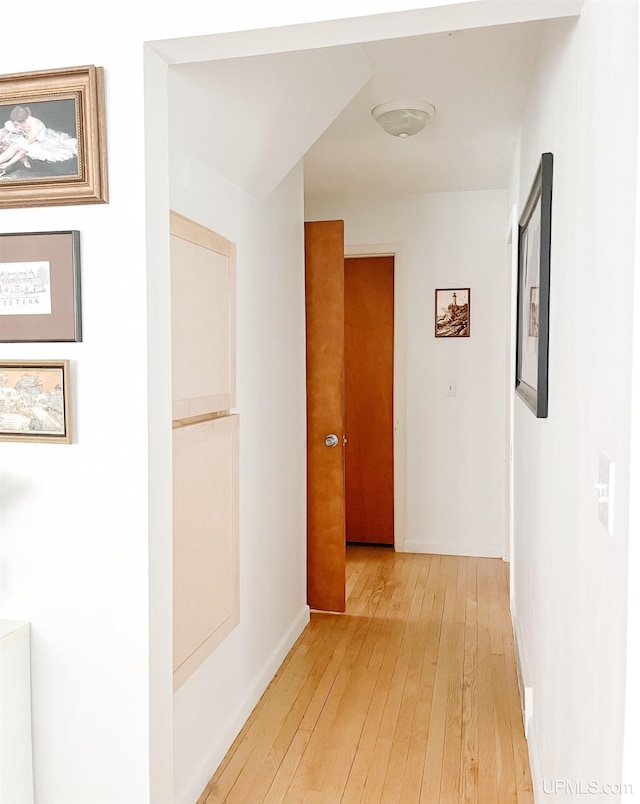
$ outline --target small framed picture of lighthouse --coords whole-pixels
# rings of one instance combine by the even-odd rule
[[[435,290],[435,337],[446,338],[469,337],[470,333],[470,288],[447,288]]]

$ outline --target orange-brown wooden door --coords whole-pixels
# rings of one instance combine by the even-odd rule
[[[348,440],[346,455],[346,541],[353,542],[394,545],[393,408],[394,257],[390,256],[349,258],[345,259],[345,430]]]
[[[307,581],[309,606],[316,609],[341,612],[345,610],[345,564],[346,558],[343,436],[344,432],[344,225],[342,221],[305,222],[307,370]],[[333,435],[337,438],[336,446],[327,446],[326,438]]]

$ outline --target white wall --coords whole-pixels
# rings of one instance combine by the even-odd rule
[[[147,188],[142,155],[143,121],[142,31],[129,16],[128,35],[105,20],[99,41],[73,39],[64,50],[64,65],[96,63],[106,67],[107,114],[110,197],[109,205],[2,210],[2,231],[40,231],[77,228],[81,233],[84,342],[80,344],[1,344],[1,358],[67,358],[71,359],[74,444],[67,446],[0,444],[0,616],[32,623],[34,772],[36,799],[47,804],[83,804],[175,801],[171,779],[171,728],[170,423],[168,299],[168,145],[166,131],[166,66],[150,57],[147,92],[152,111],[148,113]],[[241,520],[242,624],[227,648],[201,669],[203,674],[184,687],[176,704],[176,788],[182,793],[187,784],[204,785],[306,617],[304,551],[304,322],[302,253],[302,189],[300,169],[294,171],[280,190],[263,205],[182,158],[178,163],[171,204],[238,242],[238,395],[241,418]],[[60,66],[61,39],[44,36],[38,59],[3,48],[1,72]],[[123,121],[133,121],[140,148],[132,152],[132,127]],[[147,241],[145,205],[151,222]],[[180,183],[188,174],[191,187]]]
[[[231,184],[181,149],[179,156],[171,151],[171,207],[237,243],[238,339],[238,408],[240,415],[240,625],[174,695],[174,781],[176,802],[192,802],[198,797],[309,617],[306,596],[306,507],[304,285],[302,169],[298,166],[263,203]]]
[[[521,155],[512,186],[520,188],[516,199],[521,210],[542,151],[554,152],[551,271],[549,418],[540,421],[516,398],[515,445],[515,566],[517,626],[534,697],[529,747],[538,801],[553,800],[554,780],[595,780],[599,785],[636,782],[621,777],[625,670],[629,480],[630,388],[634,245],[637,109],[637,3],[586,2],[581,19],[548,28],[522,131]],[[616,463],[615,534],[610,537],[598,519],[595,488],[600,453],[607,453]]]
[[[386,199],[306,199],[305,216],[308,220],[345,219],[345,241],[348,246],[402,243],[406,257],[406,379],[407,505],[404,549],[409,552],[427,552],[501,557],[503,551],[505,514],[504,343],[507,266],[505,256],[507,191],[434,194]],[[434,338],[434,292],[436,288],[471,287],[471,337],[456,339]],[[456,380],[457,397],[444,397],[445,383]]]
[[[448,3],[435,0],[318,0],[301,4],[241,0],[226,5],[185,0],[150,15],[146,7],[115,0],[97,24],[87,21],[86,2],[67,0],[64,21],[52,31],[50,2],[31,0],[28,47],[21,36],[6,36],[0,54],[0,74],[86,64],[105,66],[110,196],[109,205],[1,210],[3,232],[80,229],[82,238],[84,343],[80,344],[0,345],[1,358],[69,358],[72,362],[75,445],[0,445],[0,617],[32,622],[34,762],[36,795],[41,804],[105,804],[173,801],[171,766],[170,613],[170,440],[165,429],[171,406],[167,363],[168,193],[164,66],[161,59],[143,59],[143,42],[181,37],[186,59],[211,34],[418,8],[416,15],[396,14],[302,30],[308,46],[354,42],[360,36],[376,38],[508,21],[499,15],[527,16],[531,4]],[[276,39],[288,50],[303,46],[292,28],[280,37],[275,27],[265,35],[213,42],[217,54],[268,52]],[[588,86],[588,124],[606,119]],[[580,4],[558,2],[543,10],[550,13]],[[250,420],[253,399],[240,410]],[[256,473],[260,462],[254,455],[250,463]],[[144,86],[144,68],[154,77]],[[157,110],[145,113],[145,100]],[[265,508],[271,526],[274,512]],[[418,9],[432,7],[432,16]]]
[[[42,804],[89,804],[146,801],[149,797],[149,636],[147,446],[147,377],[144,173],[121,129],[123,119],[141,121],[143,90],[139,45],[131,34],[102,24],[100,34],[77,32],[75,23],[86,18],[86,8],[66,8],[71,22],[52,37],[50,25],[33,25],[28,53],[16,41],[1,50],[0,73],[88,64],[105,65],[110,196],[109,205],[1,210],[2,232],[78,229],[81,233],[83,344],[1,344],[0,357],[10,359],[69,359],[71,363],[71,403],[74,438],[73,445],[0,443],[0,617],[31,622],[35,797]],[[35,4],[32,19],[49,20],[47,7]]]

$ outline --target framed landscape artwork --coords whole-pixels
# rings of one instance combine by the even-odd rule
[[[0,342],[29,342],[78,341],[82,340],[81,329],[80,279],[80,233],[76,231],[0,234]]]
[[[19,207],[95,203],[106,203],[108,199],[103,69],[95,66],[80,67],[0,76],[0,207]]]
[[[529,195],[519,222],[518,255],[516,350],[516,392],[530,408],[537,418],[546,418],[548,414],[549,319],[549,300],[553,155],[549,153],[543,153]]]
[[[470,333],[470,288],[448,288],[435,290],[435,337],[446,338],[469,337]]]
[[[0,440],[5,441],[71,443],[69,407],[69,361],[1,361],[0,366]]]

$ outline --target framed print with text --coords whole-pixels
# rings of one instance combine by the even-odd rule
[[[80,283],[80,233],[76,231],[0,234],[0,342],[75,342],[82,341]]]

